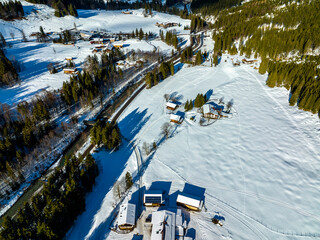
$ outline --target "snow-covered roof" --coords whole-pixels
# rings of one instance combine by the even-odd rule
[[[193,207],[200,208],[201,206],[202,201],[200,197],[191,195],[184,193],[179,193],[177,199],[177,203],[180,203],[188,205]]]
[[[175,213],[169,211],[163,210],[161,211],[153,212],[152,215],[152,228],[151,239],[154,240],[175,240],[175,230],[176,232],[175,225]],[[162,233],[163,235],[164,233],[164,239],[163,237]]]
[[[210,113],[218,115],[218,112],[215,110],[213,108],[210,104],[204,104],[203,107],[203,113],[206,114]]]
[[[170,116],[170,120],[176,121],[180,122],[181,121],[181,117],[180,116],[175,114],[171,114]]]
[[[162,193],[163,194],[161,190],[147,190],[149,191],[145,191],[144,195],[159,195],[160,196],[161,195],[162,197]]]
[[[135,204],[125,203],[127,204],[122,204],[120,207],[119,215],[118,220],[118,225],[128,224],[131,225],[135,225],[135,216],[136,208]]]
[[[115,63],[118,65],[125,65],[126,63],[126,61],[122,60],[120,60]]]
[[[118,45],[122,46],[124,44],[121,42],[114,42],[113,45],[115,45],[120,46]]]
[[[67,71],[76,71],[78,69],[74,68],[65,68],[62,70]]]
[[[167,102],[166,105],[166,106],[174,109],[175,107],[176,109],[177,104],[171,102]]]

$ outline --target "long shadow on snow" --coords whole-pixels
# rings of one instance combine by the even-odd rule
[[[86,203],[86,210],[77,220],[76,225],[82,227],[80,228],[71,229],[67,236],[68,239],[105,239],[108,235],[110,231],[109,226],[114,218],[113,211],[110,215],[105,215],[105,219],[94,229],[90,236],[86,237],[95,223],[96,218],[101,218],[103,216],[104,208],[104,199],[115,183],[125,168],[127,162],[133,151],[132,145],[125,141],[123,143],[119,150],[115,152],[111,152],[101,151],[92,155],[97,159],[103,159],[103,161],[98,161],[100,173],[96,180],[96,184],[93,189],[92,193],[87,196]],[[136,135],[149,119],[151,115],[145,118],[148,109],[146,109],[139,113],[137,108],[119,123],[119,127],[123,133],[130,133],[122,135],[132,138]],[[107,159],[105,155],[111,155]]]
[[[149,109],[146,109],[141,112],[139,112],[139,107],[132,111],[132,112],[119,122],[119,127],[121,130],[121,134],[127,139],[132,140],[137,134],[149,119],[150,118],[152,114],[146,117],[147,111]]]
[[[77,10],[78,12],[78,17],[81,18],[89,18],[95,16],[96,16],[100,13],[98,11],[88,10]]]

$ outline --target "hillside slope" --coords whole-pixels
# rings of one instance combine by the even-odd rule
[[[240,5],[238,1],[227,1],[223,6],[220,0],[215,4],[209,5],[212,7],[205,7],[206,0],[197,0],[193,6],[193,10],[207,16],[208,19],[212,19],[211,15],[215,16],[215,20],[213,24],[215,47],[215,53],[219,54],[226,51],[230,53],[238,53],[249,57],[262,58],[260,73],[268,72],[270,76],[266,83],[271,87],[284,87],[290,91],[290,96],[288,100],[291,106],[296,104],[300,108],[320,115],[320,83],[318,79],[320,59],[319,55],[320,49],[320,0],[306,1],[297,1],[285,0],[267,1],[255,0],[242,2]],[[232,6],[229,9],[227,2]]]

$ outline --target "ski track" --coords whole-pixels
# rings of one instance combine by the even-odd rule
[[[279,108],[280,108],[292,125],[293,126],[296,128],[300,135],[306,143],[310,143],[310,140],[307,138],[305,136],[306,133],[302,131],[301,130],[300,126],[298,126],[288,112],[288,110],[280,104],[278,100],[268,91],[267,90],[266,85],[262,85],[261,81],[253,74],[252,73],[248,71],[248,69],[244,67],[244,70],[252,77],[253,77],[260,86],[263,91],[270,99],[274,101]],[[303,146],[305,146],[312,152],[314,156],[317,156],[318,153],[317,152],[314,148],[312,144],[307,144]],[[312,167],[312,165],[307,161],[304,162],[307,163],[310,165],[311,169]],[[308,137],[311,138],[311,136]]]
[[[320,234],[312,233],[304,233],[306,234],[298,233],[288,233],[273,229],[265,224],[261,221],[254,218],[245,213],[229,204],[218,198],[206,192],[205,194],[211,198],[216,199],[216,205],[223,210],[227,212],[236,219],[241,222],[249,229],[257,235],[261,239],[267,239],[263,233],[259,229],[253,230],[254,226],[247,221],[234,214],[235,213],[239,213],[237,214],[242,216],[247,218],[262,226],[269,231],[278,234],[285,236],[306,237],[320,237]],[[264,200],[287,207],[293,210],[297,210],[298,209],[290,205],[273,199],[262,198],[255,194],[250,194],[246,192],[236,191],[231,190],[215,186],[217,188],[246,195],[251,197],[255,197],[260,200]],[[160,160],[156,153],[154,156],[158,162],[165,166],[186,182],[189,181],[181,175],[181,174],[171,167]],[[318,217],[307,212],[304,211],[305,216],[313,217],[319,220]],[[226,208],[221,206],[218,202],[225,206],[229,208],[227,211]],[[298,211],[301,215],[303,212]],[[260,233],[256,233],[257,230]]]

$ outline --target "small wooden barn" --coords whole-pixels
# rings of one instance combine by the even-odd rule
[[[180,116],[175,114],[171,114],[170,117],[170,122],[177,123],[177,124],[181,124],[183,120],[184,119]]]
[[[173,111],[177,109],[178,105],[172,102],[167,102],[166,104],[166,108],[169,110]]]
[[[179,193],[176,201],[177,205],[179,205],[187,208],[191,210],[197,211],[201,211],[203,204],[203,202],[201,198],[197,196],[190,195],[185,193]]]
[[[133,230],[135,226],[136,209],[136,205],[134,204],[128,203],[120,205],[120,209],[118,219],[118,228],[121,230]]]
[[[65,74],[73,74],[77,72],[77,69],[75,68],[64,68],[63,70]]]

